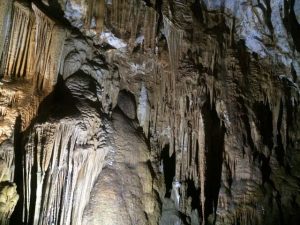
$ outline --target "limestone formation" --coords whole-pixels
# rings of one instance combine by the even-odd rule
[[[300,64],[300,1],[266,0],[197,0],[193,1],[165,0],[160,1],[146,0],[51,0],[34,1],[28,0],[0,1],[0,223],[17,225],[170,225],[262,225],[298,225],[300,220],[300,152],[299,88]]]

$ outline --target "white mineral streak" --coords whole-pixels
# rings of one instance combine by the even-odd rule
[[[143,129],[143,130],[145,134],[147,138],[148,136],[149,127],[150,111],[150,107],[148,97],[147,90],[144,84],[143,83],[140,94],[138,107],[137,111],[137,115],[140,125]]]
[[[103,42],[105,42],[109,44],[115,48],[117,49],[124,48],[127,46],[126,42],[123,41],[123,40],[116,37],[115,36],[113,33],[109,32],[102,32],[100,36],[100,38],[101,38]]]
[[[178,28],[165,16],[163,16],[164,28],[164,34],[167,40],[169,52],[169,54],[171,69],[174,74],[174,76],[176,76],[178,68],[179,61],[181,58],[182,50],[183,44],[182,46],[184,32]]]
[[[171,196],[172,200],[175,202],[175,206],[178,210],[179,209],[180,197],[179,191],[181,184],[180,186],[180,182],[179,182],[176,180],[172,182],[172,187]]]
[[[287,15],[284,15],[285,9],[284,10],[285,4],[283,0],[276,0],[268,2],[252,0],[251,1],[243,0],[234,1],[230,0],[221,1],[221,0],[212,1],[208,0],[204,0],[203,2],[209,10],[215,10],[223,8],[227,14],[237,18],[235,25],[236,32],[238,37],[245,40],[245,43],[249,50],[256,53],[262,58],[269,56],[276,62],[281,62],[286,66],[290,66],[291,62],[299,62],[299,53],[292,51],[290,39],[285,28],[283,21]],[[296,0],[294,6],[294,11],[299,23],[300,5],[299,0]],[[270,28],[266,19],[269,15],[265,15],[268,7],[270,8],[271,18],[270,18],[273,29],[272,34],[269,28]],[[276,46],[275,48],[270,46],[267,42],[275,42]],[[274,40],[269,39],[274,37]],[[296,74],[300,75],[300,73]]]
[[[84,32],[85,31],[87,31],[87,33],[92,30],[98,32],[96,33],[100,33],[102,30],[104,21],[105,11],[105,1],[103,0],[67,0],[65,5],[64,16],[65,18],[69,20],[72,25],[72,26],[76,27],[80,29]]]
[[[64,10],[65,15],[64,15],[66,19],[68,19],[74,27],[81,28],[83,27],[84,23],[84,18],[87,11],[87,5],[85,4],[86,0],[75,1],[73,0],[67,0],[66,5],[65,12]]]

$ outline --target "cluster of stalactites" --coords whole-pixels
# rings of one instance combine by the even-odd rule
[[[62,225],[66,224],[75,225],[81,225],[84,209],[88,202],[92,188],[96,179],[100,173],[104,163],[104,159],[108,151],[107,149],[95,149],[97,145],[96,141],[92,147],[88,145],[82,149],[77,144],[78,140],[84,138],[80,127],[73,122],[62,121],[61,123],[53,124],[47,123],[35,126],[29,135],[29,139],[25,147],[24,172],[24,211],[23,220],[27,225],[30,221],[35,225],[44,225],[49,224]],[[32,183],[34,179],[36,182],[36,188],[32,189]],[[35,199],[35,202],[31,202],[30,199]]]
[[[127,2],[123,0],[113,0],[112,3],[111,24],[112,22],[113,27],[117,29],[123,37],[128,31],[130,33],[131,37],[135,37],[136,36],[138,23],[140,19],[143,5],[140,1],[137,2],[133,0]],[[134,4],[139,4],[137,5]]]
[[[175,180],[182,181],[190,180],[194,181],[195,187],[200,189],[199,201],[201,202],[202,218],[205,216],[205,193],[206,171],[206,159],[205,126],[201,109],[203,107],[203,103],[199,96],[206,94],[206,90],[196,90],[193,92],[186,87],[186,92],[178,93],[180,92],[175,93],[175,101],[174,106],[171,100],[175,91],[175,90],[170,87],[174,74],[168,74],[160,72],[157,74],[158,78],[156,79],[161,81],[157,88],[155,98],[156,100],[155,107],[151,114],[151,122],[156,130],[153,132],[160,134],[159,141],[161,149],[167,144],[169,144],[169,153],[170,157],[174,152],[176,156],[176,169]],[[181,196],[180,200],[184,200],[187,194],[185,188],[180,188],[179,192]],[[185,204],[189,204],[184,201],[180,201],[179,204],[179,208],[184,211],[187,208]],[[175,110],[177,113],[173,114]]]
[[[146,7],[145,17],[144,22],[144,49],[146,49],[155,50],[156,42],[155,37],[156,39],[156,33],[157,25],[158,15],[156,11],[150,7]]]
[[[0,1],[0,76],[3,76],[5,67],[4,65],[4,61],[3,61],[7,56],[7,50],[4,50],[7,48],[9,40],[10,29],[11,21],[11,14],[13,2],[10,0],[4,0]]]
[[[207,169],[207,149],[206,142],[205,123],[202,108],[207,99],[207,88],[194,88],[193,84],[178,83],[176,79],[180,76],[179,71],[179,67],[184,51],[185,46],[183,38],[184,31],[174,25],[174,23],[165,16],[163,17],[164,29],[164,34],[166,38],[168,47],[170,71],[165,71],[159,65],[156,72],[156,80],[158,84],[153,97],[154,101],[153,105],[155,106],[151,113],[151,119],[152,127],[156,128],[153,132],[159,134],[158,141],[162,148],[169,143],[169,155],[176,154],[176,167],[175,180],[183,182],[189,180],[193,181],[196,188],[200,190],[199,201],[199,207],[201,210],[201,217],[205,218],[206,195],[205,197]],[[179,210],[185,211],[189,203],[184,200],[187,196],[185,185],[179,185],[180,200],[179,201]],[[206,223],[204,218],[202,224]]]
[[[154,51],[156,42],[155,43],[158,16],[157,12],[152,8],[147,6],[141,1],[130,0],[129,2],[122,0],[112,0],[111,15],[109,19],[112,27],[118,31],[120,36],[125,39],[128,39],[129,45],[132,48],[140,40],[138,39],[143,39],[143,46],[145,50],[150,50]],[[141,32],[139,31],[139,27],[141,27]]]
[[[164,34],[167,40],[170,60],[171,70],[174,74],[177,74],[177,71],[179,63],[183,50],[183,37],[184,31],[178,28],[173,24],[171,20],[170,20],[165,16],[163,16],[164,30]]]
[[[27,6],[19,2],[14,2],[13,11],[13,15],[10,41],[8,47],[8,51],[7,58],[3,59],[3,63],[6,62],[4,73],[4,79],[9,80],[17,78],[22,78],[29,75],[32,71],[33,57],[29,57],[33,55],[33,50],[30,45],[30,43],[34,37],[33,36],[32,31],[34,23],[34,17],[30,8]]]
[[[88,0],[87,3],[87,11],[86,20],[85,22],[87,27],[90,28],[95,28],[97,32],[101,32],[103,28],[104,24],[105,12],[105,0]]]
[[[65,31],[61,28],[51,19],[47,16],[33,3],[31,7],[24,3],[16,2],[14,4],[10,40],[7,47],[7,54],[3,51],[3,55],[8,57],[2,59],[2,63],[5,63],[4,75],[4,79],[9,81],[22,78],[26,80],[33,80],[33,85],[35,91],[50,91],[56,82],[63,45],[65,37]]]

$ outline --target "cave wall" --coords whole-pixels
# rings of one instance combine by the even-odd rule
[[[0,0],[0,38],[1,108],[0,134],[1,196],[8,195],[8,189],[12,191],[3,203],[0,220],[5,224],[12,215],[11,224],[194,224],[295,224],[299,222],[300,201],[299,104],[300,49],[299,0],[252,1],[248,0],[194,1],[82,0],[16,1]]]

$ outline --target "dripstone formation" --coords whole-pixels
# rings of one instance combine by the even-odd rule
[[[0,224],[7,225],[226,225],[299,225],[300,219],[300,0],[294,0],[125,0],[0,0]]]

